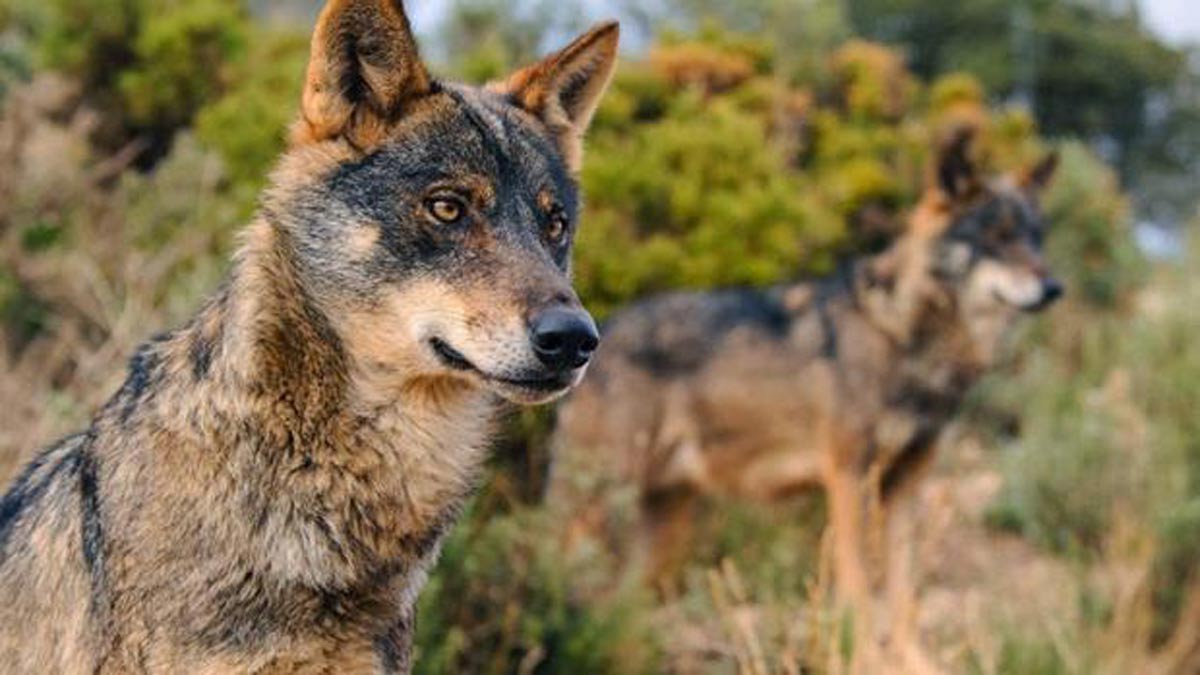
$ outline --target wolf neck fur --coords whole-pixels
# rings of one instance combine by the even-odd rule
[[[139,406],[155,422],[177,430],[212,461],[223,462],[235,480],[260,493],[262,513],[251,517],[271,521],[279,513],[308,513],[319,522],[265,528],[276,549],[295,550],[295,568],[285,572],[291,580],[318,586],[333,582],[350,587],[362,579],[378,579],[379,571],[426,560],[474,487],[484,457],[493,414],[493,399],[485,392],[459,381],[414,379],[392,399],[381,398],[346,350],[329,320],[303,291],[281,229],[261,220],[250,227],[227,283],[186,328],[166,339],[158,349],[165,393]],[[313,542],[314,535],[328,541],[327,556]]]
[[[854,291],[860,311],[871,326],[885,336],[895,354],[894,362],[907,364],[906,379],[919,388],[956,394],[971,383],[987,364],[959,319],[955,298],[930,277],[929,245],[922,238],[910,236],[898,242],[876,258],[865,262]],[[880,263],[888,267],[891,278],[887,284],[877,286],[870,279],[872,273],[869,266]]]

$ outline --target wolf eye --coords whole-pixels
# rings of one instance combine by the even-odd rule
[[[459,200],[452,197],[436,197],[427,202],[426,207],[432,216],[439,221],[446,224],[453,224],[461,220],[465,212],[465,205]]]
[[[562,240],[567,230],[569,223],[566,213],[560,208],[556,208],[551,214],[545,229],[545,235],[549,241],[556,243]]]

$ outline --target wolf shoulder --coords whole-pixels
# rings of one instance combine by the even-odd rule
[[[89,614],[91,610],[92,578],[88,572],[86,535],[89,504],[85,492],[88,469],[85,452],[90,436],[85,433],[65,438],[38,455],[11,484],[0,502],[0,597],[0,621],[6,628],[0,632],[0,662],[8,673],[81,672],[88,670],[91,650],[88,643]],[[48,612],[57,616],[54,620],[45,620]]]

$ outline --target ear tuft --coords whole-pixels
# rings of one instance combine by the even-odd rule
[[[542,120],[554,136],[559,148],[572,171],[579,171],[582,159],[582,139],[615,70],[619,40],[619,24],[614,21],[597,25],[562,50],[538,63],[514,73],[507,81],[491,88],[509,96],[514,103]]]
[[[953,202],[967,199],[976,194],[982,187],[977,167],[971,156],[972,145],[976,132],[974,128],[969,126],[961,126],[953,131],[940,150],[935,169],[936,173],[936,189]]]
[[[310,59],[302,103],[302,117],[293,134],[295,142],[314,142],[342,136],[358,147],[367,147],[378,141],[382,134],[404,112],[411,101],[432,91],[434,85],[422,61],[401,0],[331,0],[322,11],[313,34]]]

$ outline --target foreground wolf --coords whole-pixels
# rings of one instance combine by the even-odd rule
[[[259,215],[245,233],[228,281],[187,326],[151,341],[134,356],[127,381],[85,432],[62,441],[32,461],[0,503],[0,666],[4,673],[387,673],[408,671],[414,602],[441,541],[474,484],[486,451],[490,422],[501,399],[528,405],[554,399],[579,382],[598,336],[568,281],[569,260],[579,202],[574,174],[580,163],[582,134],[615,67],[617,25],[599,26],[553,57],[485,90],[440,84],[422,66],[400,0],[333,0],[316,27],[300,116]]]
[[[837,588],[869,626],[876,594],[890,593],[894,612],[904,590],[902,555],[884,562],[882,536],[904,537],[902,519],[893,517],[898,495],[919,474],[938,433],[956,411],[966,390],[992,362],[1000,340],[1017,315],[1047,308],[1063,291],[1041,258],[1044,225],[1037,198],[1055,169],[1053,156],[1019,178],[984,183],[970,158],[971,133],[959,132],[942,148],[930,186],[902,235],[883,253],[853,262],[835,277],[759,291],[746,290],[666,295],[639,304],[613,317],[589,379],[560,411],[549,500],[567,505],[577,530],[601,531],[610,515],[603,495],[635,485],[641,510],[644,562],[653,578],[669,575],[684,545],[697,496],[716,495],[768,500],[808,488],[824,488],[828,496]]]

